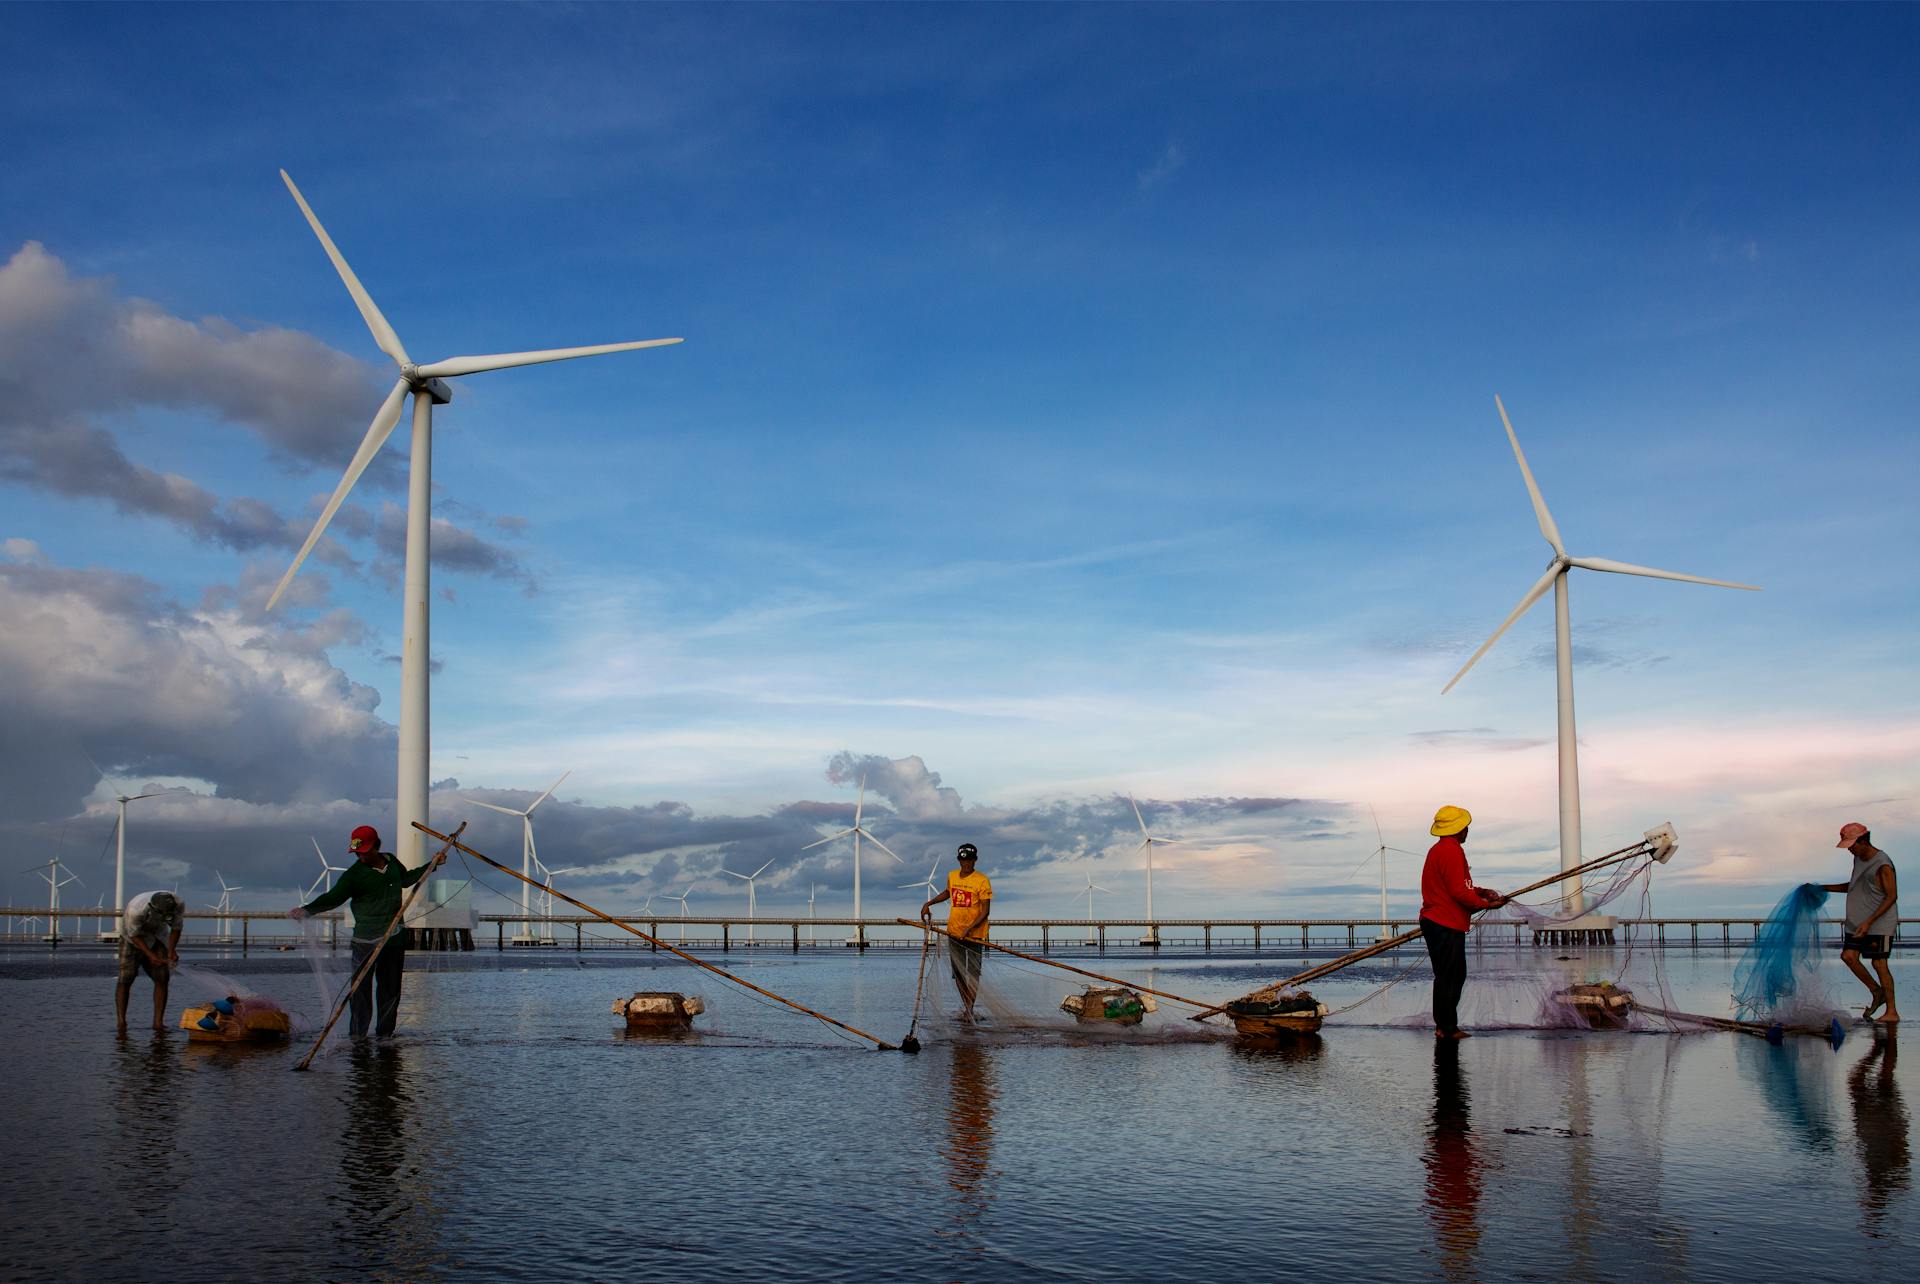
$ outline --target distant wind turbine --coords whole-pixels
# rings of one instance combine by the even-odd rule
[[[1391,935],[1388,925],[1387,882],[1388,875],[1387,864],[1388,853],[1392,852],[1411,856],[1416,854],[1386,844],[1376,813],[1370,804],[1369,810],[1374,822],[1379,846],[1355,868],[1355,872],[1377,859],[1380,866],[1380,931],[1376,939],[1382,940],[1389,939]]]
[[[1149,834],[1136,800],[1129,790],[1128,798],[1142,836],[1136,849],[1146,852],[1146,915],[1148,922],[1146,935],[1141,939],[1140,944],[1157,947],[1160,943],[1154,918],[1153,901],[1153,846],[1158,845],[1173,845],[1182,842],[1177,838]]]
[[[240,890],[244,890],[244,885],[227,885],[221,872],[216,870],[216,877],[222,888],[222,895],[216,907],[216,912],[221,916],[219,920],[220,942],[225,943],[232,941],[229,916],[232,912],[231,893]]]
[[[1530,497],[1539,528],[1553,552],[1547,570],[1500,625],[1443,688],[1444,695],[1549,588],[1553,588],[1555,607],[1560,841],[1562,870],[1573,869],[1581,860],[1581,820],[1573,688],[1568,581],[1569,569],[1576,568],[1754,591],[1758,587],[1597,558],[1573,557],[1566,552],[1558,529],[1532,473],[1500,398],[1495,396],[1496,405]],[[1569,879],[1567,902],[1576,914],[1586,907],[1581,878]]]
[[[521,817],[523,824],[523,849],[522,880],[520,888],[522,919],[521,930],[510,940],[511,944],[528,945],[537,943],[532,928],[532,882],[536,867],[539,863],[531,814],[549,797],[570,774],[570,769],[525,809],[514,809],[476,800],[476,805],[504,814]]]
[[[333,874],[345,872],[345,868],[332,866],[325,856],[316,838],[310,835],[310,840],[321,866],[321,872],[306,891],[306,898],[311,901],[319,890],[331,890]],[[322,888],[323,881],[326,886]]]
[[[937,858],[930,870],[928,877],[923,881],[897,885],[900,889],[915,888],[923,888],[927,893],[929,899],[940,890],[935,878],[941,864]]]
[[[42,869],[40,875],[49,885],[49,897],[48,932],[43,939],[48,943],[57,944],[60,939],[60,923],[59,916],[60,890],[70,884],[82,881],[77,874],[68,872],[62,877],[63,863],[57,855],[43,866],[29,867]]]
[[[1089,872],[1086,885],[1083,891],[1087,901],[1087,916],[1090,921],[1097,917],[1094,910],[1094,895],[1096,891],[1107,892],[1111,890],[1093,883]],[[1091,945],[1098,943],[1091,927],[1086,944]]]
[[[679,896],[662,895],[660,899],[680,902],[680,916],[681,921],[679,928],[678,939],[680,944],[685,944],[685,921],[688,910],[688,898],[694,884],[690,883],[684,893]]]
[[[133,795],[128,794],[82,749],[83,753],[94,768],[100,779],[116,789],[118,816],[116,823],[116,855],[114,892],[116,903],[116,922],[125,905],[124,875],[125,867],[127,805],[131,802],[157,796],[162,790]],[[98,936],[103,942],[117,939],[117,933],[103,932]]]
[[[453,394],[444,379],[534,364],[676,344],[683,340],[673,338],[479,356],[461,356],[421,365],[413,362],[399,339],[285,170],[281,177],[353,299],[377,346],[395,362],[400,376],[377,411],[367,433],[311,531],[267,604],[271,611],[345,499],[397,425],[407,395],[414,397],[403,597],[402,664],[396,806],[396,855],[404,867],[418,867],[425,858],[422,835],[411,822],[428,820],[429,735],[429,616],[432,406],[449,403]]]
[[[773,862],[773,858],[769,858],[762,866],[751,874],[741,874],[723,868],[721,872],[737,879],[741,879],[748,884],[749,898],[749,923],[748,946],[756,944],[755,931],[755,919],[757,915],[756,896],[756,880]]]
[[[554,869],[547,867],[536,858],[537,867],[541,875],[543,884],[540,914],[542,921],[542,934],[544,942],[550,945],[554,943],[552,923],[552,914],[554,901],[553,881],[558,875],[579,872],[581,867],[569,867]]]
[[[850,835],[854,837],[854,854],[853,859],[855,936],[847,941],[848,945],[865,949],[864,926],[861,922],[862,912],[861,889],[862,839],[872,842],[899,864],[905,862],[862,825],[865,778],[860,781],[854,825],[803,847],[803,851],[828,844]]]

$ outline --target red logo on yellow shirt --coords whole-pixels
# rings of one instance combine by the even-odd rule
[[[953,888],[951,899],[952,905],[957,908],[972,908],[976,903],[975,895],[972,890],[964,888]]]

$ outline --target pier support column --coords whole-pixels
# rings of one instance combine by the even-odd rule
[[[1042,937],[1042,953],[1050,953],[1050,945],[1049,926],[1043,923],[1041,927]]]

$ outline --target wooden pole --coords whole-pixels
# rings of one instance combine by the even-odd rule
[[[458,841],[456,836],[443,835],[418,821],[414,821],[412,826],[437,839],[445,838],[449,846],[494,868],[537,887],[617,928],[628,932],[701,968],[714,973],[731,982],[809,1016],[874,1043],[881,1050],[900,1050],[895,1045],[761,987],[669,944],[576,898],[540,883]]]
[[[353,977],[349,986],[307,1054],[293,1069],[298,1072],[306,1070],[357,990],[370,972],[386,943],[400,926],[407,911],[420,891],[426,885],[427,877],[424,873],[413,886],[390,922],[375,948]],[[464,820],[436,855],[435,860],[443,857],[466,826]]]
[[[1099,974],[1050,959],[1032,955],[985,940],[965,940],[964,943],[979,945],[1023,959],[1160,997],[1194,1007],[1205,1007],[1205,1002],[1155,989],[1133,982]],[[964,940],[944,930],[925,923],[900,918],[895,921],[904,925],[921,928],[953,940]]]
[[[1251,992],[1235,1002],[1260,1000],[1273,997],[1285,989],[1311,981],[1410,942],[1423,934],[1417,927],[1410,931],[1347,954]],[[1618,863],[1651,853],[1654,844],[1645,838],[1639,842],[1529,884],[1506,895],[1508,901],[1563,880],[1581,875],[1608,864]],[[1209,1007],[1189,1018],[1198,1022],[1225,1011],[1228,1004]]]

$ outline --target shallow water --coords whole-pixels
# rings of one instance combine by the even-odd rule
[[[936,990],[917,1057],[861,1049],[808,1019],[645,956],[528,959],[413,955],[398,1039],[376,1047],[332,1042],[308,1074],[287,1073],[300,1051],[189,1047],[181,1032],[114,1037],[106,961],[0,954],[0,1014],[10,1030],[0,1061],[14,1103],[0,1182],[9,1274],[19,1278],[256,1278],[280,1268],[304,1278],[1040,1279],[1281,1277],[1602,1278],[1895,1277],[1917,1229],[1909,1142],[1920,1052],[1900,1066],[1897,1041],[1860,1029],[1836,1051],[1816,1039],[1500,1030],[1442,1047],[1417,1026],[1422,975],[1300,1042],[1265,1050],[1206,1035],[1165,1008],[1135,1032],[1088,1038],[1038,1017],[1076,984],[1026,967],[999,969],[1002,995],[1037,1023],[959,1026]],[[907,1032],[918,958],[909,954],[796,958],[771,952],[728,966],[891,1041]],[[629,1038],[608,1008],[615,997],[657,987],[701,994],[710,1008],[685,1039]],[[1289,970],[1272,959],[1162,958],[1152,981],[1175,992],[1220,999]],[[1721,1012],[1734,960],[1716,950],[1664,956],[1676,1003]],[[227,959],[213,966],[267,993],[302,999],[313,983],[282,961]],[[1315,989],[1337,1007],[1399,973],[1387,963]],[[1532,962],[1490,952],[1472,963],[1486,995]],[[1147,977],[1136,964],[1081,962]],[[130,1012],[148,1011],[143,977]]]

